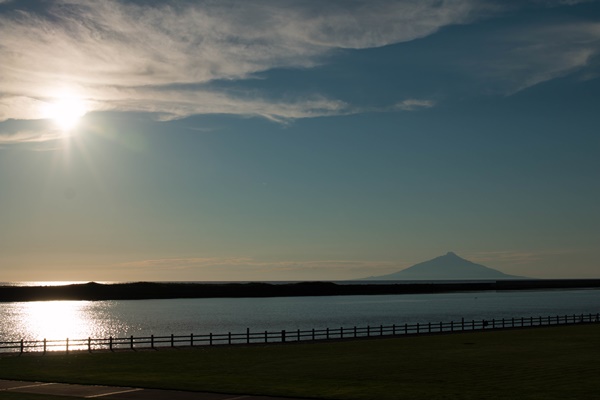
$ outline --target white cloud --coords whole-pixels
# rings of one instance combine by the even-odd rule
[[[278,121],[291,119],[353,112],[345,103],[318,95],[287,101],[270,98],[266,95],[240,96],[233,93],[206,89],[203,85],[216,80],[233,80],[250,78],[256,73],[280,67],[306,68],[316,65],[334,48],[366,48],[411,40],[428,35],[447,25],[466,21],[475,7],[470,0],[448,2],[435,0],[405,1],[374,0],[349,2],[345,1],[234,1],[174,3],[152,6],[115,1],[65,0],[47,3],[44,12],[13,11],[0,15],[1,58],[0,71],[0,119],[39,119],[39,103],[49,101],[56,92],[67,88],[79,92],[98,110],[111,110],[155,112],[167,119],[205,113],[225,113],[262,116]],[[174,85],[183,85],[180,90],[173,89]],[[193,84],[196,90],[184,85]]]
[[[0,96],[0,121],[11,119],[31,119],[31,115],[41,115],[44,103],[34,98],[24,96],[20,96]]]

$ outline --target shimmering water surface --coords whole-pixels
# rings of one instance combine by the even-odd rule
[[[459,321],[462,317],[466,320],[592,313],[600,313],[600,290],[556,290],[552,291],[532,291],[457,293],[422,295],[393,295],[271,298],[142,300],[132,301],[60,301],[0,303],[0,341],[81,338],[92,338],[162,335],[174,334],[179,335],[235,332],[240,334],[249,328],[254,332],[319,328],[387,325],[422,322]]]

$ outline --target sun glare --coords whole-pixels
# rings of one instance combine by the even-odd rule
[[[73,96],[63,96],[54,100],[53,102],[49,103],[45,111],[46,117],[54,121],[55,124],[64,132],[69,132],[75,128],[80,121],[81,117],[85,115],[87,111],[85,106],[85,102],[81,99]]]
[[[89,336],[93,326],[93,321],[90,320],[85,310],[86,302],[78,301],[36,301],[32,302],[23,303],[21,321],[22,329],[29,333],[33,340],[47,339],[82,338]]]

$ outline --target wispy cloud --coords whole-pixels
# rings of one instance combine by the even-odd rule
[[[431,100],[413,99],[406,99],[401,102],[397,103],[394,107],[396,109],[406,111],[413,111],[421,109],[425,109],[433,107],[435,104],[435,102]]]
[[[0,146],[5,147],[3,146],[21,143],[42,143],[65,138],[65,133],[51,124],[41,123],[41,121],[12,121],[9,123],[5,123],[1,130],[0,128]],[[43,145],[44,150],[48,148]],[[3,101],[0,97],[0,103]]]
[[[256,73],[282,67],[306,68],[318,65],[333,49],[346,48],[359,49],[407,41],[428,35],[445,26],[468,20],[475,7],[473,1],[440,2],[436,0],[410,1],[388,1],[382,0],[349,2],[339,1],[230,1],[174,2],[152,6],[116,1],[65,0],[45,3],[43,10],[13,10],[0,15],[0,34],[2,38],[0,74],[0,119],[40,119],[39,106],[65,87],[77,92],[93,104],[93,110],[139,111],[156,113],[165,119],[179,118],[195,114],[218,113],[261,116],[275,120],[284,120],[356,112],[344,103],[319,93],[284,101],[264,93],[239,94],[207,89],[206,85],[217,80],[239,80],[251,78]]]
[[[43,142],[60,139],[64,136],[63,133],[57,130],[29,130],[27,131],[20,131],[16,133],[0,133],[0,145],[7,144],[24,143],[28,143]]]
[[[281,280],[308,279],[353,279],[393,272],[400,269],[398,262],[385,261],[329,260],[309,260],[305,261],[295,260],[261,260],[245,257],[208,257],[204,258],[173,258],[142,260],[124,263],[117,265],[122,272],[143,270],[148,273],[170,273],[182,276],[192,276],[202,279],[214,280],[215,278],[225,280],[242,280],[248,277],[253,280],[260,279]]]
[[[240,81],[254,79],[261,73],[279,68],[311,68],[326,62],[328,56],[338,49],[364,49],[405,42],[428,36],[450,25],[467,23],[500,12],[508,6],[495,0],[409,0],[329,1],[311,0],[209,1],[154,3],[117,1],[58,0],[40,3],[36,8],[28,9],[22,3],[2,1],[3,9],[0,15],[0,121],[42,118],[40,109],[65,88],[78,94],[88,102],[90,111],[131,111],[152,113],[162,120],[176,119],[199,114],[227,114],[262,117],[281,122],[302,118],[350,114],[368,110],[319,92],[295,94],[292,90],[278,96],[270,92],[268,80],[251,91],[231,89]],[[478,73],[487,78],[502,82],[512,92],[561,76],[588,64],[598,54],[600,29],[595,23],[573,24],[559,26],[541,27],[503,32],[502,38],[510,43],[509,50],[493,52],[487,63],[477,60]],[[408,99],[384,110],[411,111],[432,107],[435,103],[421,99]],[[546,6],[561,6],[565,1],[534,2]],[[229,90],[217,89],[216,82],[227,82]]]
[[[532,86],[554,79],[563,77],[586,68],[597,68],[597,57],[600,53],[600,23],[580,22],[557,23],[550,25],[534,25],[500,31],[495,38],[490,38],[490,42],[496,46],[497,50],[486,54],[486,58],[475,62],[477,73],[501,91],[508,94],[515,93]]]

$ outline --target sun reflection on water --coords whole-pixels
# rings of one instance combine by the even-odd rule
[[[96,338],[103,338],[122,332],[127,329],[126,325],[110,316],[110,301],[102,305],[87,301],[39,301],[32,302],[7,303],[0,311],[0,341],[17,341],[22,340],[29,341],[56,340]]]
[[[48,301],[44,302],[35,302],[25,303],[22,309],[21,320],[21,326],[34,338],[39,339],[46,338],[50,339],[77,338],[83,338],[88,336],[94,329],[94,322],[84,310],[86,302],[72,301]]]

